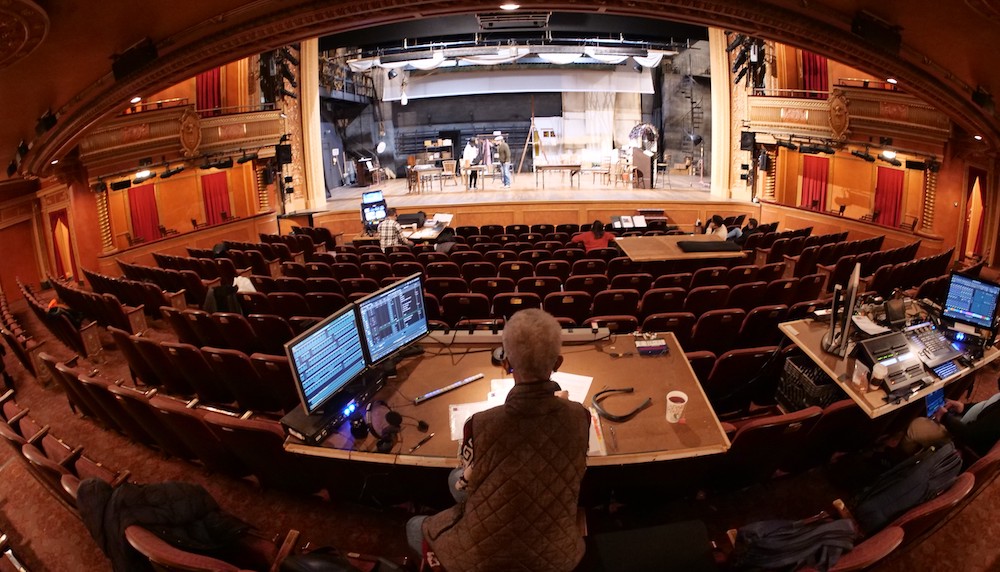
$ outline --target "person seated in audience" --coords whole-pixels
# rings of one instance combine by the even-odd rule
[[[446,227],[439,235],[435,243],[435,252],[449,253],[457,242],[455,236],[454,232],[450,227]]]
[[[378,234],[380,242],[380,246],[384,251],[391,246],[408,245],[414,244],[402,236],[402,226],[396,221],[397,212],[395,208],[388,208],[386,211],[386,217],[378,226]]]
[[[572,238],[570,242],[583,244],[586,252],[590,252],[596,249],[609,247],[610,243],[615,241],[616,236],[613,232],[605,230],[604,224],[599,220],[595,220],[591,226],[589,231],[579,233]]]
[[[416,516],[406,524],[408,543],[419,553],[425,542],[445,570],[505,570],[572,571],[584,554],[584,543],[577,522],[578,498],[586,464],[590,416],[584,406],[555,395],[561,389],[549,376],[562,364],[560,324],[549,314],[539,309],[526,309],[513,314],[503,332],[504,367],[513,375],[515,385],[502,405],[474,415],[466,422],[459,455],[462,464],[449,476],[450,489],[458,504],[433,516]]]
[[[906,454],[912,454],[923,447],[940,444],[952,438],[967,446],[980,455],[985,455],[1000,439],[1000,391],[986,400],[974,403],[967,403],[946,399],[944,406],[934,413],[933,418],[918,417],[911,422],[901,443],[901,450]]]
[[[724,223],[724,219],[719,215],[717,214],[712,216],[706,229],[706,234],[714,234],[725,240],[734,240],[740,236],[741,232],[739,228],[732,229],[734,230],[730,232]]]
[[[739,236],[734,239],[736,243],[741,245],[745,243],[749,235],[760,233],[759,222],[754,218],[749,218],[746,226],[742,228]]]
[[[219,284],[211,287],[207,291],[205,300],[202,305],[202,310],[209,313],[218,312],[242,313],[242,309],[237,295],[238,289],[234,282],[235,278],[230,270],[220,266],[219,275]]]

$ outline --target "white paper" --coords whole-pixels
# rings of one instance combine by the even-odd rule
[[[435,223],[440,223],[445,225],[449,225],[453,219],[454,215],[446,213],[435,213],[432,219]]]
[[[557,382],[563,390],[569,391],[569,400],[584,404],[594,377],[580,375],[557,371],[552,374],[551,380]]]
[[[631,217],[635,227],[644,227],[648,226],[644,215],[635,215]]]
[[[463,436],[465,423],[474,414],[494,407],[498,404],[490,401],[475,402],[449,405],[449,421],[451,436],[451,440],[456,441],[461,440]]]
[[[631,216],[626,215],[621,217],[621,223],[624,228],[634,228],[634,224],[633,220]]]
[[[854,324],[868,335],[876,335],[889,332],[890,329],[879,325],[867,317],[860,315],[854,315],[853,320]]]

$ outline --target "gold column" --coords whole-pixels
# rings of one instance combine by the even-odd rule
[[[108,198],[108,193],[106,189],[97,192],[96,200],[98,212],[98,222],[101,238],[102,254],[113,252],[115,249],[109,211]]]
[[[731,132],[731,85],[732,81],[729,72],[730,64],[728,55],[725,50],[728,42],[725,33],[722,29],[709,27],[709,40],[711,71],[712,143],[711,197],[716,198],[731,198],[730,174],[731,170]]]
[[[924,187],[923,191],[924,195],[923,208],[920,227],[922,232],[929,233],[933,233],[933,226],[935,210],[936,187],[937,181],[937,171],[928,169],[924,173]]]

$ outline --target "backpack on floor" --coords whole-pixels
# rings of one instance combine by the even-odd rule
[[[734,551],[730,563],[733,569],[745,571],[770,570],[796,570],[804,566],[825,570],[833,566],[843,554],[852,550],[856,529],[850,519],[787,521],[777,520],[754,522],[738,529]]]
[[[864,532],[870,534],[881,529],[909,509],[933,498],[951,486],[961,471],[962,460],[953,443],[948,442],[936,447],[928,447],[890,469],[878,477],[873,484],[864,490],[856,500],[853,515]]]

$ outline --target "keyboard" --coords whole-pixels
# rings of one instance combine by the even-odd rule
[[[964,351],[956,348],[944,334],[928,322],[914,327],[907,331],[907,338],[921,361],[929,368],[934,368],[963,355]]]
[[[948,361],[933,368],[935,374],[939,379],[944,379],[958,372],[959,368],[954,361]]]

